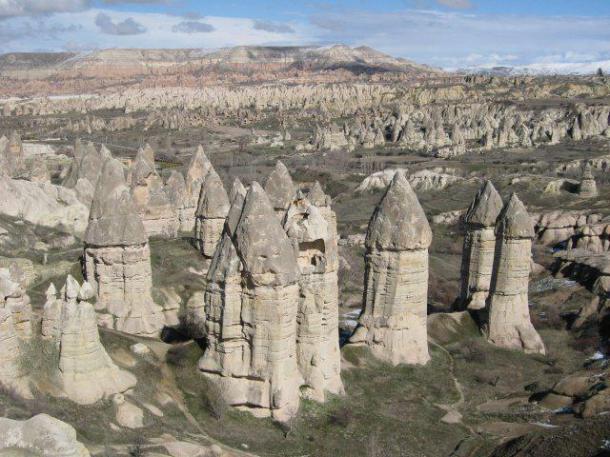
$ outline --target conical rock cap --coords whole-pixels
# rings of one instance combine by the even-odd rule
[[[508,202],[504,207],[499,217],[496,230],[497,235],[506,238],[528,238],[533,239],[535,235],[533,221],[524,205],[515,193],[512,193]]]
[[[100,175],[91,207],[88,226],[85,235],[85,241],[88,245],[101,246],[122,246],[143,244],[147,242],[147,236],[142,222],[136,210],[130,191],[125,182],[123,167],[117,159],[110,159],[105,162]]]
[[[295,194],[295,186],[288,170],[282,162],[278,161],[274,169],[269,176],[265,185],[265,191],[274,209],[278,210],[282,209],[286,209],[292,200]]]
[[[366,240],[367,249],[390,250],[400,251],[404,250],[427,249],[432,241],[432,233],[423,209],[403,172],[398,170],[384,196],[376,208],[369,224]]]
[[[215,170],[211,169],[202,186],[197,209],[196,216],[206,218],[225,218],[229,210],[230,206],[229,198],[227,194],[221,179]]]
[[[471,204],[466,214],[465,219],[466,224],[473,225],[477,225],[485,227],[491,227],[495,226],[498,217],[503,207],[503,202],[501,197],[491,182],[488,179],[479,190],[475,198]]]

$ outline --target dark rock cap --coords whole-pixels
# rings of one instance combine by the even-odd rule
[[[269,176],[265,185],[265,191],[274,209],[279,210],[286,209],[294,197],[295,193],[295,186],[288,170],[282,162],[278,161],[274,169]]]
[[[299,277],[299,271],[293,246],[281,225],[265,192],[258,183],[253,182],[246,196],[239,221],[235,229],[234,242],[238,254],[242,262],[244,269],[255,284],[268,284],[284,285],[296,282]]]
[[[307,199],[315,206],[321,207],[326,206],[330,206],[331,202],[330,196],[326,195],[319,182],[317,180],[309,191],[307,195]]]
[[[245,187],[239,178],[235,178],[233,182],[232,188],[229,197],[229,201],[232,202],[237,194],[240,194],[245,197],[247,191]]]
[[[506,238],[528,238],[533,239],[535,235],[534,227],[534,223],[532,219],[529,215],[526,208],[516,194],[512,193],[508,202],[504,207],[498,219],[496,231],[497,235]]]
[[[85,235],[85,244],[95,246],[124,246],[145,244],[148,240],[143,224],[137,212],[128,187],[125,182],[123,166],[117,159],[109,159],[104,164],[96,188],[90,211],[89,222]]]
[[[211,169],[206,178],[202,186],[195,215],[202,218],[220,218],[224,219],[228,214],[230,206],[229,198],[227,194],[221,179],[215,170]]]
[[[475,198],[471,204],[466,214],[465,219],[466,224],[472,225],[476,225],[484,227],[493,227],[496,223],[498,217],[503,208],[503,202],[501,197],[491,182],[488,179],[479,190]]]
[[[432,233],[423,209],[403,172],[398,170],[384,196],[376,208],[370,221],[366,238],[366,245],[368,249],[388,250],[401,251],[406,250],[427,249],[432,241]]]

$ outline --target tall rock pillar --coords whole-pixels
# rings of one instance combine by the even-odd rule
[[[426,364],[430,359],[427,341],[428,248],[432,239],[432,233],[424,212],[415,194],[403,173],[398,171],[381,201],[376,208],[370,221],[365,242],[366,252],[364,305],[358,325],[350,340],[351,344],[368,344],[374,356],[391,364]]]
[[[545,347],[539,335],[531,323],[528,305],[528,290],[532,241],[534,234],[533,222],[525,207],[516,194],[512,194],[508,202],[504,207],[498,219],[496,231],[497,239],[490,293],[487,305],[487,336],[491,343],[505,348],[522,350],[528,353],[545,353]]]
[[[123,332],[145,336],[155,336],[159,334],[165,322],[162,310],[152,299],[152,276],[149,245],[145,229],[133,202],[130,191],[125,182],[123,167],[116,159],[110,159],[105,162],[100,175],[91,208],[88,226],[85,235],[84,266],[84,276],[93,287],[97,295],[96,310],[99,314],[100,324]]]
[[[493,267],[496,240],[495,225],[503,205],[502,199],[490,181],[486,181],[480,189],[465,216],[466,233],[464,238],[462,258],[461,275],[462,280],[460,302],[461,309],[476,311],[484,308],[488,296]]]

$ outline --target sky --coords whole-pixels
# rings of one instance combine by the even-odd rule
[[[340,43],[355,46],[366,45],[395,56],[447,69],[501,66],[610,66],[610,0],[129,0],[0,0],[0,52],[76,51],[83,52],[104,48],[196,48],[211,49],[239,45],[327,45]]]

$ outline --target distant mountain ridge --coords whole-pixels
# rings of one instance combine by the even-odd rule
[[[18,79],[40,79],[56,77],[130,77],[159,74],[200,72],[212,68],[225,68],[232,71],[265,69],[298,70],[317,71],[342,69],[358,73],[397,72],[412,73],[439,73],[439,70],[404,59],[393,57],[368,47],[349,47],[342,44],[328,47],[298,46],[291,47],[241,46],[216,50],[194,49],[107,49],[83,53],[12,53],[0,55],[0,76]]]

